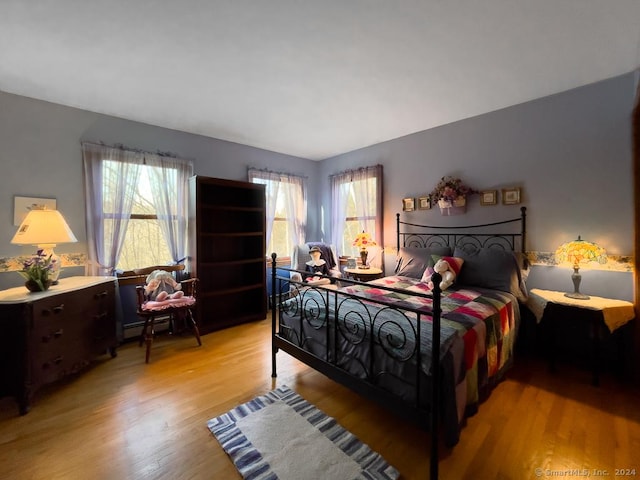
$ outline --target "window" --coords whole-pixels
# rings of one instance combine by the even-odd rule
[[[382,233],[382,166],[378,165],[345,172],[331,176],[332,200],[332,242],[336,244],[339,255],[357,256],[357,248],[352,246],[353,239],[362,231],[368,232],[381,247],[383,238]],[[375,264],[381,263],[380,254],[374,263]]]
[[[344,192],[346,196],[345,226],[340,245],[342,252],[346,252],[350,254],[357,254],[357,248],[352,246],[353,239],[363,231],[367,231],[375,240],[376,236],[375,222],[376,214],[376,206],[375,197],[370,199],[367,195],[363,197],[367,200],[357,207],[358,198],[363,198],[362,191],[369,192],[377,192],[377,178],[373,177],[349,182],[343,184]]]
[[[82,143],[85,181],[85,193],[89,259],[87,269],[89,275],[111,275],[117,269],[127,270],[159,264],[179,263],[186,257],[188,205],[188,179],[193,173],[192,162],[164,155],[88,143]]]
[[[150,169],[160,169],[142,164],[138,180],[134,186],[134,190],[132,208],[116,266],[120,270],[130,270],[147,266],[167,264],[172,262],[172,258],[167,241],[164,237],[153,200],[150,182]],[[114,230],[117,224],[115,220],[119,215],[113,208],[114,202],[111,196],[117,194],[117,166],[115,161],[105,161],[103,165],[104,170],[103,181],[104,240],[107,246],[110,239],[114,238]],[[153,172],[156,179],[159,172]],[[171,188],[175,188],[174,184]]]
[[[306,179],[300,176],[250,169],[248,172],[249,182],[264,184],[266,193],[267,239],[267,249],[265,253],[268,257],[273,251],[280,257],[289,257],[295,245],[303,242],[306,223]]]

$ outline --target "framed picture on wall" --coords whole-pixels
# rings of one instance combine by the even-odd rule
[[[431,201],[429,196],[425,196],[423,197],[419,197],[418,200],[418,209],[423,210],[431,209]]]
[[[497,203],[497,190],[485,190],[480,193],[480,201],[481,205],[496,205]]]
[[[521,193],[520,188],[515,187],[513,188],[507,188],[502,190],[502,203],[505,205],[513,205],[521,203]]]
[[[56,210],[57,204],[56,199],[52,198],[14,196],[14,226],[20,226],[22,222],[30,210],[36,208],[46,208],[52,210]]]
[[[415,199],[413,198],[404,198],[403,201],[403,211],[413,211],[415,208]]]

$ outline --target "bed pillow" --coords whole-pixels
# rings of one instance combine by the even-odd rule
[[[429,248],[401,247],[398,253],[396,261],[395,274],[401,276],[405,276],[417,279],[420,279],[427,267],[432,265],[436,262],[432,259],[432,255],[446,256],[452,253],[451,248],[447,246],[436,246]]]
[[[510,293],[523,303],[527,298],[527,291],[525,282],[528,269],[528,263],[522,254],[495,248],[481,248],[469,253],[460,248],[455,248],[454,255],[463,258],[465,267],[458,278],[458,283],[465,286],[486,288],[498,290]]]
[[[458,282],[458,279],[464,263],[464,259],[459,257],[454,256],[450,256],[432,255],[432,261],[430,265],[425,269],[422,275],[420,280],[423,282],[429,282],[434,271],[433,267],[437,261],[441,259],[447,261],[451,269],[457,277],[454,280],[454,284]]]

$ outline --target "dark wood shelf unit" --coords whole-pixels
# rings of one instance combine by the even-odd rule
[[[266,234],[266,202],[264,185],[246,182],[197,176],[190,179],[189,230],[190,252],[189,271],[199,278],[199,299],[196,316],[202,334],[246,322],[265,319],[267,310],[265,266]]]

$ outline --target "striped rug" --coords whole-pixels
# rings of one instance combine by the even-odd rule
[[[386,462],[383,458],[328,416],[287,387],[283,386],[208,421],[207,426],[232,460],[245,480],[325,480],[360,479],[397,479],[399,475],[397,470]]]

